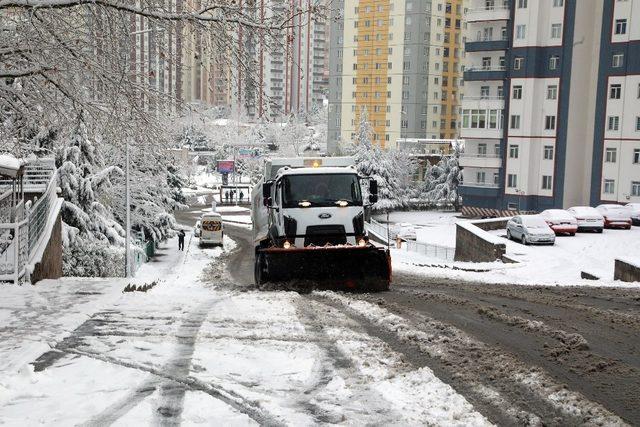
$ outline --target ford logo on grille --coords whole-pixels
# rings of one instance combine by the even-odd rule
[[[322,213],[317,216],[321,219],[328,219],[332,217],[332,215],[328,213]]]

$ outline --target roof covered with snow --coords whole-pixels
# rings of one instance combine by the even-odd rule
[[[15,177],[21,174],[23,162],[10,154],[0,154],[0,175],[3,175],[11,177]]]

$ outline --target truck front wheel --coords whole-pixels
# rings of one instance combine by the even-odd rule
[[[267,275],[265,271],[264,255],[257,253],[255,257],[254,266],[254,282],[256,286],[260,286],[267,281]]]

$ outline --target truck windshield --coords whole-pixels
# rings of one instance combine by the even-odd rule
[[[341,206],[362,205],[361,189],[357,175],[353,174],[308,174],[303,175],[288,175],[283,178],[283,207],[287,208],[308,207],[330,207]]]

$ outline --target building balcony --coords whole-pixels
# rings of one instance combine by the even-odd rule
[[[491,6],[489,7],[483,7],[471,9],[468,10],[466,18],[467,22],[495,21],[502,20],[510,20],[510,10],[508,7],[500,6]]]
[[[496,169],[502,167],[502,160],[500,156],[494,154],[472,153],[462,153],[459,159],[459,163],[461,167],[488,168]]]
[[[461,105],[463,109],[498,109],[503,110],[505,106],[504,97],[500,96],[473,96],[465,94],[461,100]]]
[[[460,183],[461,187],[485,188],[488,189],[497,189],[499,188],[499,184],[491,182],[478,182],[468,181],[470,182],[464,181],[466,182]]]
[[[504,80],[506,77],[506,67],[490,67],[476,66],[472,66],[464,70],[464,81],[474,81],[497,80]]]
[[[468,41],[465,44],[465,51],[468,52],[495,51],[503,51],[508,49],[509,45],[509,41],[506,39],[480,39],[482,40]]]

